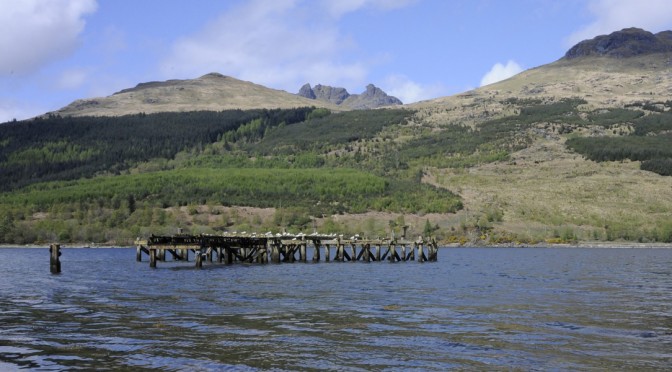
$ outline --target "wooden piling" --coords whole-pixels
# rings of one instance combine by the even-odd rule
[[[156,249],[151,249],[149,250],[150,266],[152,268],[156,268]]]
[[[204,262],[214,262],[214,255],[217,254],[217,261],[231,264],[235,262],[263,264],[269,262],[307,262],[309,249],[308,244],[312,245],[311,261],[318,262],[324,258],[325,263],[331,260],[355,262],[387,261],[392,262],[415,260],[419,262],[436,261],[438,249],[435,240],[430,240],[420,237],[414,241],[403,239],[369,239],[356,236],[351,239],[343,239],[335,234],[325,235],[314,233],[310,235],[299,234],[295,235],[285,233],[275,237],[268,234],[264,236],[251,235],[197,235],[151,236],[147,241],[136,239],[136,260],[141,260],[143,252],[148,254],[150,259],[150,267],[156,267],[157,261],[165,260],[166,251],[170,253],[175,260],[184,261],[189,260],[189,250],[193,251],[196,266],[200,268]],[[331,256],[331,246],[335,246],[335,255]],[[324,256],[321,250],[324,244]]]
[[[50,270],[52,274],[59,274],[61,271],[61,267],[60,258],[61,254],[60,249],[60,244],[51,244],[50,247]]]
[[[205,253],[201,250],[196,250],[195,255],[195,266],[197,269],[201,269],[202,268],[203,256],[208,254],[206,253]]]
[[[301,243],[300,246],[300,250],[299,255],[301,263],[302,262],[307,262],[307,250],[306,243]]]

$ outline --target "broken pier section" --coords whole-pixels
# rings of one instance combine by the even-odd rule
[[[437,261],[438,247],[435,240],[419,238],[415,240],[409,240],[405,238],[395,239],[363,239],[356,235],[346,239],[342,235],[330,234],[274,234],[269,233],[261,235],[253,234],[197,235],[150,236],[147,240],[136,240],[136,260],[141,262],[143,254],[149,255],[150,267],[155,268],[158,261],[166,261],[168,254],[174,261],[188,261],[192,253],[197,268],[202,268],[203,262],[236,263],[256,263],[307,262],[310,256],[311,261],[366,262],[387,261],[391,262],[414,261]]]

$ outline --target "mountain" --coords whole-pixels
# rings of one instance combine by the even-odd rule
[[[462,222],[488,216],[484,221],[513,236],[555,236],[557,241],[577,236],[579,240],[622,239],[626,240],[655,241],[652,236],[660,233],[664,241],[672,241],[672,178],[664,175],[672,174],[672,137],[672,53],[666,45],[672,32],[666,31],[654,35],[644,30],[632,28],[580,42],[557,61],[525,71],[509,79],[456,95],[426,101],[411,105],[424,125],[433,127],[435,137],[451,131],[456,126],[465,126],[479,131],[496,123],[502,131],[509,125],[517,133],[508,140],[514,146],[505,160],[495,162],[479,159],[476,164],[463,169],[440,165],[425,169],[424,182],[458,191],[469,213],[462,216]],[[650,160],[655,151],[660,151],[661,160]],[[663,165],[656,172],[649,171],[655,163]]]
[[[628,28],[606,35],[601,35],[589,40],[582,41],[570,49],[565,55],[564,59],[570,59],[591,56],[605,56],[617,58],[626,58],[651,54],[672,52],[672,31],[665,31],[654,35],[650,32],[637,28]]]
[[[271,89],[254,83],[243,81],[217,73],[211,73],[195,79],[140,83],[136,87],[122,90],[110,96],[106,97],[78,100],[53,113],[65,116],[79,116],[90,115],[115,116],[140,113],[177,112],[205,110],[212,111],[218,111],[230,109],[289,108],[311,106],[323,107],[338,111],[343,110],[336,105],[320,101],[309,100],[284,91]]]
[[[156,233],[172,233],[179,227],[191,232],[213,234],[225,231],[304,231],[337,232],[384,237],[409,225],[408,236],[433,235],[446,244],[515,244],[582,243],[618,245],[672,243],[672,53],[664,47],[672,32],[653,34],[633,27],[579,43],[556,61],[523,72],[507,80],[455,95],[392,108],[349,111],[346,102],[383,94],[373,86],[354,98],[343,88],[304,85],[299,96],[216,75],[190,80],[142,84],[101,100],[98,117],[53,115],[0,126],[0,174],[6,175],[0,183],[0,242],[16,243],[85,241],[127,244],[136,237]],[[267,102],[280,96],[282,102],[300,102],[303,108],[238,110],[238,105],[278,107]],[[236,85],[223,100],[204,99],[203,87],[211,92]],[[235,111],[192,112],[223,102],[234,102]],[[166,112],[115,117],[121,112],[144,112],[164,104]]]
[[[371,84],[367,85],[366,91],[360,94],[349,94],[345,88],[327,86],[319,84],[314,87],[307,83],[299,89],[298,96],[319,101],[330,103],[351,109],[368,109],[382,107],[402,105],[403,104],[398,98],[388,95],[381,89]]]

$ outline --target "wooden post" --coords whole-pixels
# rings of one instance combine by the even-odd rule
[[[376,261],[381,261],[381,253],[382,249],[381,244],[377,244],[376,247]]]
[[[317,262],[320,261],[320,243],[318,242],[314,242],[314,253],[312,259],[313,262]]]
[[[301,242],[299,246],[300,252],[299,251],[300,261],[302,262],[306,262],[307,260],[307,246],[305,242]]]
[[[136,260],[137,262],[141,262],[142,252],[142,245],[141,247],[140,245],[136,247]]]
[[[336,260],[342,262],[344,261],[344,249],[345,249],[343,244],[339,243],[337,249],[337,251]]]
[[[51,244],[50,247],[50,270],[52,274],[59,274],[61,271],[60,254],[61,256],[60,248],[60,244]]]
[[[166,262],[166,253],[165,249],[160,249],[158,253],[157,260]]]
[[[274,263],[280,263],[280,243],[272,243],[271,246],[271,261]]]
[[[354,241],[352,244],[351,242],[351,247],[352,251],[351,260],[349,261],[354,262],[357,260],[356,244]]]
[[[218,263],[222,263],[223,261],[223,249],[222,247],[218,247],[217,250]]]
[[[424,257],[423,245],[422,243],[418,243],[417,246],[417,258],[418,262],[422,262],[424,261]]]
[[[402,260],[405,261],[406,261],[406,245],[404,244],[402,244],[402,250],[401,248],[402,256]]]
[[[150,268],[156,268],[156,249],[150,249],[149,252],[150,264]]]
[[[199,249],[200,250],[196,250],[195,255],[195,266],[197,269],[201,269],[202,268],[202,264],[204,253],[203,251]]]
[[[330,260],[330,246],[329,244],[325,244],[325,262],[329,262]]]
[[[363,261],[368,262],[370,262],[371,255],[370,252],[370,245],[368,244],[366,244],[362,246],[363,252]]]
[[[234,259],[234,255],[231,247],[227,247],[226,250],[226,264],[233,264]]]
[[[207,262],[212,263],[213,261],[213,259],[214,251],[212,247],[208,247],[206,251],[206,256]]]

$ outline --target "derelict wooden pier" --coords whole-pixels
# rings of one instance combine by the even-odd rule
[[[324,261],[353,262],[374,262],[437,261],[438,247],[435,240],[419,238],[414,240],[404,238],[396,239],[363,239],[356,235],[346,239],[337,234],[268,234],[261,234],[195,235],[151,236],[146,240],[136,240],[136,260],[141,262],[143,254],[149,255],[150,267],[155,268],[158,261],[165,261],[169,259],[176,261],[189,261],[191,255],[197,268],[202,268],[203,262],[232,264],[237,263],[280,263],[307,262],[310,254],[310,260],[314,262]]]

